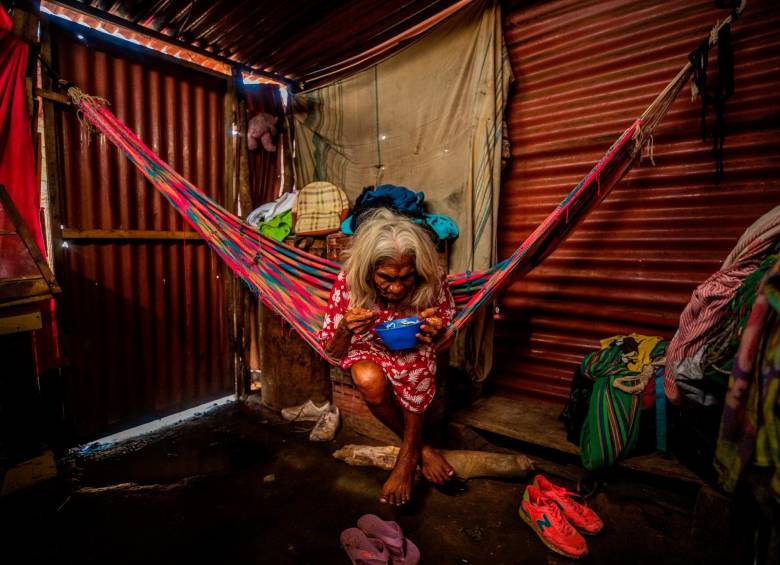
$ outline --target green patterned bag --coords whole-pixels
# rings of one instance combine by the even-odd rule
[[[637,443],[642,409],[642,395],[641,390],[637,393],[626,392],[625,382],[639,381],[644,372],[630,370],[627,365],[632,359],[625,346],[619,340],[599,351],[588,354],[581,363],[581,371],[592,378],[594,383],[587,414],[580,434],[580,455],[584,467],[590,471],[613,465],[617,460],[631,452]],[[668,342],[663,340],[657,343],[649,355],[654,362],[664,357]],[[656,377],[652,366],[648,365],[652,379]]]

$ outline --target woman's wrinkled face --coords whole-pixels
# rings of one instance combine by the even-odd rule
[[[417,284],[417,273],[413,257],[405,256],[403,257],[383,260],[377,264],[374,270],[372,280],[377,291],[384,300],[389,303],[399,303],[412,294]]]

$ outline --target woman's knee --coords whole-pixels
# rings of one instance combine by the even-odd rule
[[[370,361],[360,361],[352,366],[351,372],[353,381],[365,400],[371,404],[382,404],[388,399],[388,385],[381,367],[375,363]]]

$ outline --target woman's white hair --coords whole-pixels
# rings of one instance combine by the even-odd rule
[[[413,258],[417,274],[417,286],[403,303],[409,307],[422,309],[432,306],[439,286],[441,282],[442,270],[438,263],[436,251],[432,240],[426,230],[408,219],[383,207],[369,213],[356,230],[351,246],[345,251],[346,259],[343,266],[350,295],[350,307],[370,308],[377,303],[377,291],[373,282],[374,269],[384,260],[406,257]]]

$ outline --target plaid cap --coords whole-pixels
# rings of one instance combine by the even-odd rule
[[[293,210],[296,215],[295,233],[305,233],[328,230],[337,231],[340,226],[340,215],[343,209],[349,209],[349,201],[347,195],[338,187],[328,181],[319,181],[308,184],[299,191]]]

